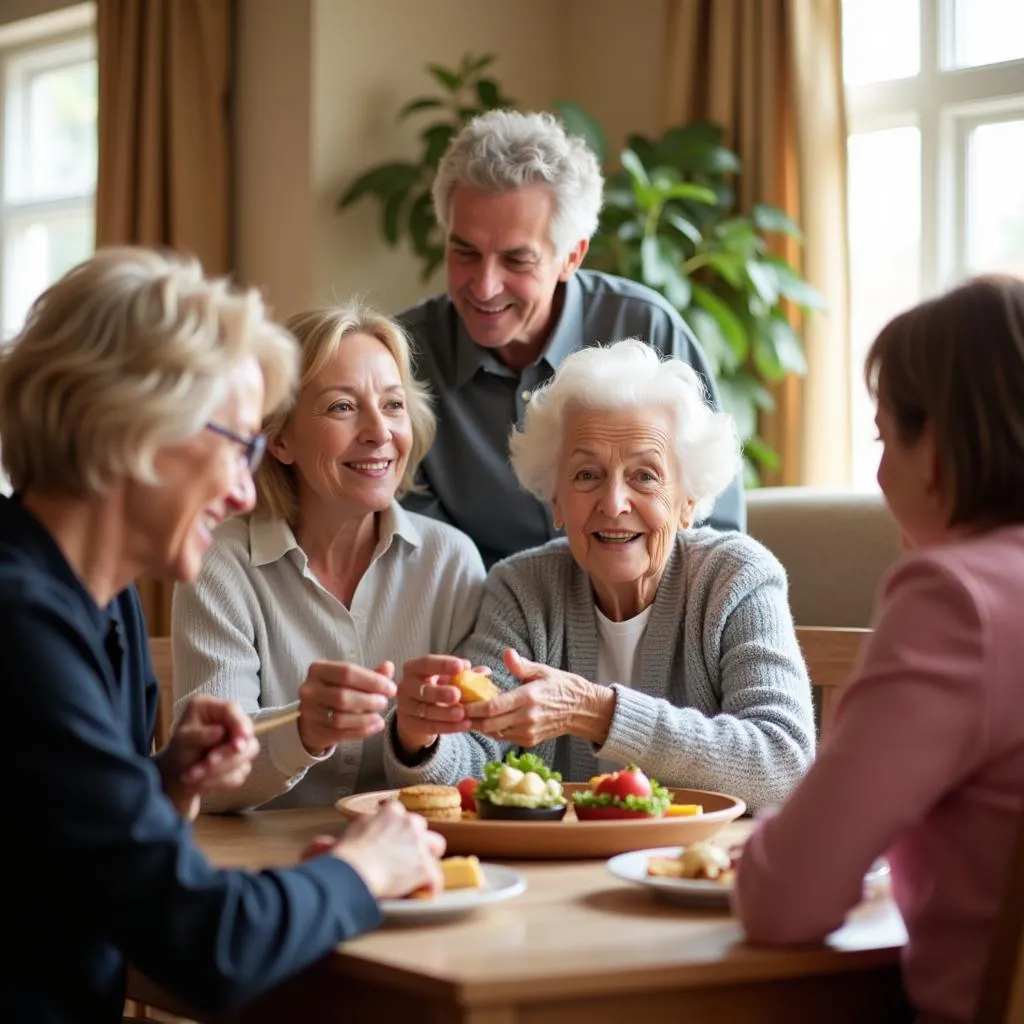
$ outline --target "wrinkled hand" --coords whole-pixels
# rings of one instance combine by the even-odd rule
[[[428,831],[426,818],[410,813],[397,801],[390,801],[373,815],[361,818],[349,825],[341,839],[330,848],[331,854],[348,863],[361,877],[372,894],[378,899],[403,897],[422,886],[436,893],[444,886],[439,861],[445,850],[445,840],[440,834]],[[316,853],[324,838],[317,838],[307,852]]]
[[[215,791],[237,788],[248,778],[252,762],[259,750],[259,744],[254,735],[251,721],[238,704],[200,695],[189,701],[166,747],[154,757],[162,778],[164,790],[183,816],[191,820],[198,814],[200,796]]]
[[[580,676],[524,659],[514,650],[506,648],[502,657],[509,672],[523,684],[488,701],[466,705],[466,712],[475,730],[522,747],[532,747],[544,741],[566,734],[586,735],[578,726],[583,718],[590,718],[590,712],[595,711],[600,689]]]
[[[461,702],[460,690],[450,684],[451,677],[469,666],[469,661],[452,656],[427,655],[405,662],[396,704],[398,737],[404,752],[414,754],[434,743],[439,735],[468,731],[471,726]]]
[[[300,714],[298,728],[302,743],[311,755],[319,756],[340,742],[366,739],[384,728],[383,713],[387,710],[389,700],[395,696],[394,665],[387,661],[374,671],[349,662],[317,661],[310,666],[307,676],[298,691]]]

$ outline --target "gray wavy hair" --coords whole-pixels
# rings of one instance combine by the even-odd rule
[[[728,486],[740,468],[740,444],[733,417],[710,406],[705,384],[692,367],[676,358],[666,358],[640,339],[628,339],[606,346],[587,347],[568,356],[551,379],[535,391],[527,407],[521,429],[513,426],[510,438],[510,460],[519,484],[543,502],[550,503],[555,494],[562,456],[566,413],[575,408],[602,410],[665,408],[671,413],[674,424],[674,452],[685,497],[694,502],[694,522],[702,522],[711,512],[716,498]]]
[[[452,191],[458,184],[500,193],[540,185],[550,188],[554,198],[554,211],[550,227],[550,239],[557,259],[564,259],[580,240],[589,240],[596,230],[602,203],[603,178],[597,158],[582,138],[568,135],[562,123],[549,113],[525,113],[497,108],[474,118],[455,136],[441,160],[432,189],[435,214],[438,222],[447,234]]]

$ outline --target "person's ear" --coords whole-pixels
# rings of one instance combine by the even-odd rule
[[[285,465],[289,465],[293,464],[295,460],[289,444],[285,436],[283,431],[267,441],[267,451],[274,456],[278,461]]]
[[[564,518],[561,511],[560,504],[557,497],[552,497],[551,502],[551,509],[553,524],[558,529],[564,529]]]
[[[589,240],[582,238],[566,257],[562,264],[559,274],[558,280],[563,282],[569,279],[581,265],[589,248]]]
[[[680,519],[680,528],[685,530],[691,526],[694,520],[695,506],[695,499],[689,498],[681,510]]]

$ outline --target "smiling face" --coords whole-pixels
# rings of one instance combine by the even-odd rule
[[[552,326],[553,299],[558,282],[567,280],[580,264],[589,244],[582,239],[566,258],[558,261],[549,235],[555,199],[549,189],[538,186],[500,193],[459,185],[453,190],[450,203],[446,258],[448,292],[472,339],[482,347],[494,350],[505,362],[526,364],[539,353]],[[517,359],[517,350],[530,357]]]
[[[566,411],[564,440],[553,505],[555,521],[565,530],[575,560],[590,576],[601,610],[612,619],[625,619],[637,614],[652,602],[677,530],[691,523],[693,504],[683,493],[675,455],[673,418],[667,408],[600,410],[574,407]]]
[[[125,485],[126,518],[136,527],[134,546],[145,572],[154,576],[190,582],[198,576],[204,556],[212,544],[212,529],[227,516],[249,512],[255,504],[255,490],[242,445],[206,429],[183,443],[166,446],[157,453],[154,464],[162,483],[153,485],[132,481]],[[209,420],[249,438],[259,432],[263,413],[264,380],[255,358],[241,360],[227,377],[228,391],[224,400]]]
[[[386,346],[377,338],[359,332],[344,337],[335,355],[302,390],[284,432],[269,445],[272,456],[295,469],[300,513],[312,503],[328,504],[341,516],[363,516],[388,508],[403,477],[412,445],[412,429],[398,365]]]

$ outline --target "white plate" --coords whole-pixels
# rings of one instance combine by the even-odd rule
[[[527,887],[526,880],[518,871],[502,866],[483,863],[481,867],[486,883],[485,888],[459,889],[444,892],[432,899],[401,899],[381,900],[379,905],[386,920],[409,922],[433,923],[466,915],[481,907],[511,899],[523,893]]]
[[[616,856],[607,861],[607,868],[611,874],[622,880],[647,887],[660,897],[673,902],[691,906],[706,907],[728,907],[733,883],[696,879],[681,879],[651,876],[647,874],[647,863],[649,858],[676,858],[680,853],[681,847],[669,847],[634,851]],[[874,864],[865,877],[865,885],[877,883],[889,875],[889,866],[883,859]]]

